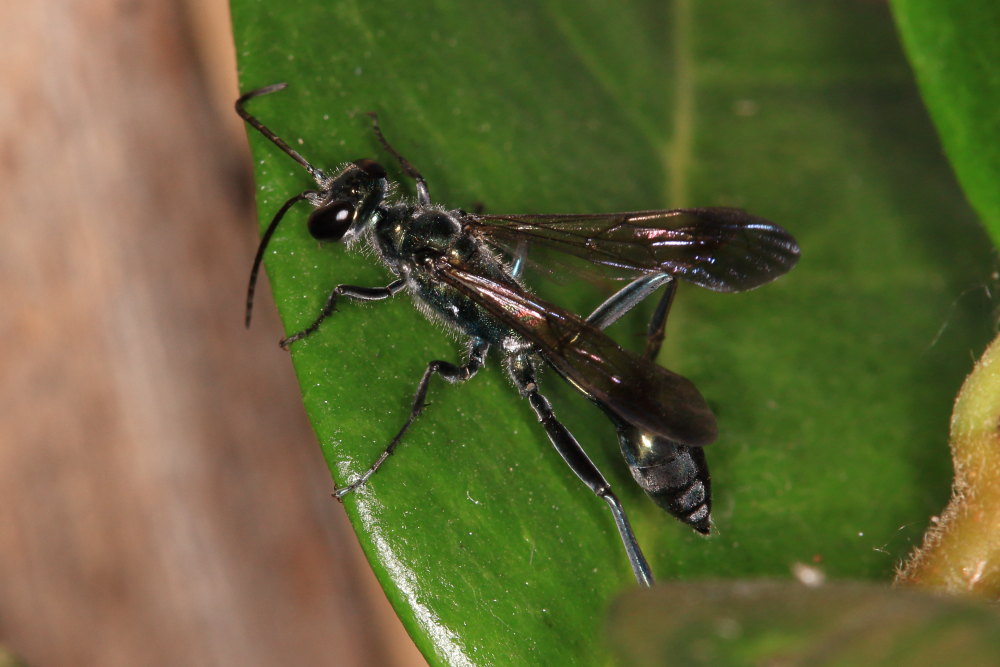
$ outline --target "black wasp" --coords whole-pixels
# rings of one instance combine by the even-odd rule
[[[382,300],[408,289],[421,312],[468,337],[468,359],[462,366],[438,360],[429,363],[418,385],[408,419],[374,464],[356,480],[336,492],[340,498],[366,482],[388,458],[424,407],[430,379],[435,374],[452,383],[469,381],[481,368],[491,347],[500,351],[509,377],[535,412],[552,444],[577,476],[609,505],[637,581],[648,586],[654,580],[620,502],[575,438],[558,420],[536,381],[536,371],[542,361],[602,409],[615,425],[624,457],[637,482],[656,503],[701,533],[710,529],[710,493],[708,469],[701,447],[717,438],[716,420],[702,396],[690,380],[654,364],[678,278],[722,293],[749,290],[769,282],[791,269],[800,255],[795,239],[781,227],[733,208],[706,208],[581,215],[487,215],[447,209],[431,203],[428,187],[420,173],[385,140],[374,114],[370,114],[377,140],[416,184],[417,201],[385,202],[391,188],[384,167],[370,159],[355,160],[329,175],[315,167],[244,109],[247,100],[283,89],[283,83],[248,92],[235,103],[238,114],[310,173],[318,187],[290,198],[278,211],[263,236],[255,258],[248,291],[246,321],[249,326],[255,282],[264,251],[280,220],[295,203],[304,200],[315,206],[308,219],[308,231],[316,240],[352,243],[364,240],[396,278],[385,287],[335,286],[315,322],[281,342],[283,347],[312,334],[332,312],[339,297],[368,301]],[[519,279],[527,246],[539,243],[609,269],[633,280],[584,319],[534,296]],[[646,352],[641,356],[623,349],[601,331],[662,287],[664,291],[650,323]]]

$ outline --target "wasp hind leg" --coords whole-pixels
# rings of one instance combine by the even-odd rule
[[[636,482],[656,504],[673,516],[702,534],[709,534],[711,529],[711,479],[705,454],[701,447],[691,447],[646,433],[623,421],[611,411],[601,406],[616,428],[623,455]],[[658,303],[647,329],[647,340],[643,358],[654,363],[664,340],[666,323],[676,290],[677,281],[670,276],[662,273],[641,277],[614,294],[597,308],[586,320],[599,329],[607,328],[662,286],[666,288]]]
[[[550,403],[538,390],[533,365],[527,353],[517,353],[508,357],[508,373],[521,393],[529,402],[555,449],[578,477],[596,495],[604,500],[609,506],[636,580],[641,586],[650,587],[654,581],[651,570],[633,532],[623,506],[602,474],[589,458],[576,439],[556,417]]]

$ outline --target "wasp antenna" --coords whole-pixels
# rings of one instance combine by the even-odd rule
[[[417,188],[418,198],[422,205],[430,205],[429,189],[424,178],[419,171],[388,142],[381,131],[376,113],[370,111],[365,113],[371,118],[373,129],[379,141],[388,152],[395,157],[406,174],[415,180]]]
[[[289,209],[295,204],[311,195],[317,194],[313,191],[306,191],[291,198],[280,208],[262,236],[253,264],[249,280],[247,292],[245,318],[245,327],[250,327],[256,283],[265,250],[279,223]],[[276,84],[283,87],[285,84]]]
[[[235,104],[235,109],[239,116],[276,145],[284,152],[306,169],[318,184],[322,184],[326,179],[325,174],[306,160],[303,156],[296,151],[245,109],[246,102],[254,98],[269,94],[286,88],[288,83],[282,82],[251,91],[239,97]]]

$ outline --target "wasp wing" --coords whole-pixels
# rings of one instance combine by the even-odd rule
[[[503,284],[448,264],[437,266],[437,277],[477,303],[493,316],[535,345],[541,354],[555,370],[584,394],[603,405],[626,422],[640,429],[686,445],[703,446],[713,441],[717,435],[715,418],[701,394],[689,380],[621,348],[610,338],[576,315],[541,300],[510,283]]]
[[[782,227],[738,209],[721,207],[575,215],[467,215],[476,233],[489,243],[515,249],[526,242],[540,244],[579,257],[591,263],[637,273],[665,272],[706,288],[721,292],[737,292],[753,289],[769,282],[789,271],[797,262],[800,251],[795,239]]]

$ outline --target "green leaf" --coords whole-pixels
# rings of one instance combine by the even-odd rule
[[[1000,89],[1000,4],[992,0],[969,0],[959,3],[948,3],[931,0],[893,0],[892,7],[907,53],[915,71],[924,99],[937,127],[941,140],[968,198],[991,234],[995,244],[1000,244]]]
[[[718,414],[721,436],[708,450],[715,492],[715,535],[703,539],[660,512],[631,482],[607,419],[551,372],[541,378],[542,389],[622,497],[659,578],[785,576],[795,562],[815,563],[833,577],[887,578],[948,495],[947,425],[952,396],[991,330],[982,288],[991,265],[982,234],[944,163],[883,5],[857,2],[650,2],[378,3],[232,0],[243,90],[287,80],[289,89],[252,102],[252,112],[316,164],[327,168],[362,157],[376,157],[413,191],[375,139],[363,111],[378,111],[388,139],[426,176],[435,201],[466,210],[481,201],[494,212],[588,212],[734,204],[776,221],[795,233],[804,249],[801,265],[777,283],[750,294],[721,295],[686,286],[679,289],[662,363],[694,380]],[[506,380],[495,355],[478,377],[460,387],[432,381],[429,407],[384,469],[344,503],[376,573],[419,648],[433,664],[590,664],[604,661],[598,639],[603,607],[616,591],[635,585],[606,507],[580,484],[553,451],[528,406]],[[338,484],[366,470],[402,424],[427,360],[461,360],[465,346],[422,318],[403,295],[374,305],[344,302],[318,333],[295,345],[292,354],[310,417]],[[274,236],[265,263],[288,332],[311,323],[334,284],[385,285],[392,277],[368,255],[315,244],[304,229],[305,210],[295,209]],[[301,168],[253,132],[261,223],[265,224],[286,198],[313,185]],[[577,312],[588,313],[608,292],[568,279],[531,282],[543,296]],[[639,312],[610,331],[627,347],[642,344],[643,316]]]
[[[610,614],[609,637],[619,665],[645,666],[673,664],[690,666],[745,665],[899,665],[932,667],[945,664],[978,665],[996,664],[1000,645],[1000,618],[995,609],[982,603],[852,582],[810,588],[790,582],[759,581],[734,584],[730,582],[678,583],[623,595]]]

